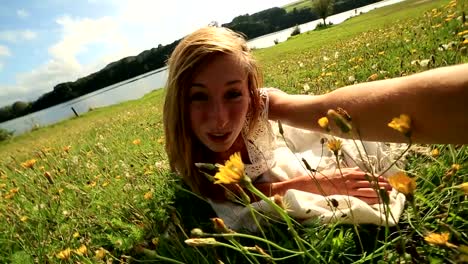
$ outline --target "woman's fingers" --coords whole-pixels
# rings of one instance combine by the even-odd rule
[[[359,180],[361,181],[356,181],[352,182],[349,184],[350,188],[356,188],[354,189],[365,188],[376,188],[380,189],[383,188],[389,190],[391,190],[392,187],[391,186],[388,182],[384,181],[376,182],[371,182],[363,180]]]
[[[358,189],[353,189],[349,191],[349,195],[357,197],[366,197],[371,198],[378,197],[379,195],[379,191],[373,188],[356,188]],[[388,192],[392,189],[384,189]]]

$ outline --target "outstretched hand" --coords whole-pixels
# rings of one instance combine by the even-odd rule
[[[327,196],[336,194],[353,196],[360,199],[369,204],[374,204],[382,202],[380,197],[379,199],[378,189],[384,189],[389,192],[392,188],[388,181],[382,176],[375,177],[364,172],[357,167],[353,168],[343,168],[340,170],[327,170],[316,174],[314,179],[311,178],[313,192]]]

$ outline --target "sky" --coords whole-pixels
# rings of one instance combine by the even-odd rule
[[[33,101],[43,94],[52,90],[55,85],[64,82],[73,81],[103,68],[108,64],[124,57],[137,55],[142,51],[156,47],[160,44],[165,45],[181,38],[200,27],[208,25],[211,21],[216,21],[220,24],[229,22],[238,15],[251,14],[276,6],[280,7],[298,0],[115,0],[0,0],[0,107],[11,104],[16,101]]]

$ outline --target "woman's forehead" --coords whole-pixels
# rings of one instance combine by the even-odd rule
[[[214,78],[219,79],[225,79],[223,78],[232,79],[230,78],[244,79],[247,77],[247,73],[245,63],[239,58],[233,55],[227,54],[220,54],[215,56],[205,63],[199,66],[199,68],[194,75],[193,82],[198,83],[205,80]]]

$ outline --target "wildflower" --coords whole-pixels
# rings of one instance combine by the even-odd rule
[[[97,250],[95,250],[95,257],[100,260],[101,259],[103,259],[105,257],[106,253],[107,253],[105,249],[101,247],[102,248],[100,248]]]
[[[355,80],[355,76],[351,75],[353,76],[349,76],[348,79],[348,81],[352,83],[355,82],[356,78]]]
[[[71,252],[72,252],[70,248],[66,248],[68,249],[63,250],[56,254],[56,257],[62,260],[68,260],[70,258],[71,254]]]
[[[398,191],[406,195],[411,195],[413,194],[415,189],[416,189],[416,182],[414,178],[412,178],[408,177],[405,173],[401,171],[393,175],[388,178],[390,185]]]
[[[385,53],[385,51],[382,51],[378,52],[378,55],[384,55]]]
[[[137,145],[141,144],[141,140],[140,139],[136,139],[131,142],[135,145]]]
[[[28,160],[20,164],[25,168],[29,168],[32,169],[36,163],[38,161],[35,159],[32,159]]]
[[[419,64],[420,66],[425,68],[429,66],[430,61],[429,59],[426,59],[419,61]]]
[[[199,228],[195,228],[193,229],[192,229],[190,233],[191,235],[191,237],[202,237],[204,234],[203,230]]]
[[[434,157],[434,158],[439,156],[440,155],[440,151],[436,148],[431,151],[431,156]]]
[[[211,245],[215,245],[218,243],[215,238],[209,237],[211,238],[192,238],[185,240],[185,243],[190,246],[200,246]]]
[[[97,181],[92,181],[88,183],[88,186],[91,187],[95,187],[97,183],[95,182]]]
[[[310,86],[308,84],[304,84],[303,89],[306,93],[307,92],[310,90]]]
[[[75,254],[76,253],[81,256],[83,255],[87,255],[87,251],[88,251],[86,246],[85,245],[81,245],[78,249],[75,250]]]
[[[327,117],[321,117],[318,121],[319,126],[324,129],[328,131],[330,130],[329,125],[329,121]]]
[[[69,153],[69,152],[71,148],[71,146],[69,145],[65,146],[64,145],[63,150],[64,152]]]
[[[28,218],[27,216],[22,216],[20,219],[20,221],[25,222],[29,219]]]
[[[241,159],[240,153],[236,152],[230,156],[229,160],[226,161],[225,165],[218,165],[219,171],[213,178],[216,179],[215,184],[227,184],[236,183],[249,178],[244,176],[244,165]]]
[[[463,183],[459,185],[458,184],[458,188],[459,188],[466,194],[464,195],[468,195],[468,182],[464,182],[466,183]]]
[[[273,197],[273,199],[274,203],[284,210],[286,211],[290,210],[291,206],[289,202],[282,196],[278,194],[275,194]]]
[[[445,232],[440,234],[434,233],[430,233],[424,237],[424,240],[430,244],[435,245],[452,247],[456,247],[455,245],[448,242],[449,237],[449,233],[447,232]]]
[[[50,184],[54,184],[52,177],[50,172],[46,171],[45,173],[44,171],[44,176]]]
[[[336,125],[340,128],[341,132],[346,133],[350,132],[352,130],[352,126],[351,125],[348,121],[347,119],[349,115],[346,115],[344,116],[338,112],[343,112],[346,112],[343,110],[339,110],[340,108],[336,111],[332,109],[328,110],[327,115],[331,118],[332,118]]]
[[[157,142],[160,144],[163,144],[165,140],[164,137],[160,137],[162,138],[159,138]]]
[[[461,166],[459,165],[461,164],[452,164],[451,168],[454,172],[455,173],[459,171]]]
[[[228,228],[225,224],[224,221],[220,218],[211,218],[212,223],[213,221],[214,228],[217,232],[222,233],[233,233],[233,231]]]
[[[372,74],[372,75],[368,77],[368,80],[374,81],[378,79],[378,75],[379,74],[376,73]]]
[[[144,194],[144,199],[149,200],[153,198],[153,194],[152,191],[150,191]]]
[[[79,232],[76,232],[73,234],[73,238],[77,238],[81,236],[80,235]]]
[[[457,173],[460,169],[460,165],[458,164],[452,164],[451,168],[445,173],[447,174],[445,174],[443,179],[447,181],[451,179],[451,177]]]
[[[330,150],[331,151],[336,155],[338,155],[338,151],[341,149],[342,145],[342,141],[339,139],[332,139],[328,141],[327,145]]]
[[[400,132],[405,135],[405,136],[410,137],[411,133],[411,119],[408,115],[404,114],[402,114],[398,117],[393,118],[391,122],[387,124],[389,125],[388,126]]]
[[[468,39],[465,39],[462,43],[462,45],[464,45],[468,44]]]

